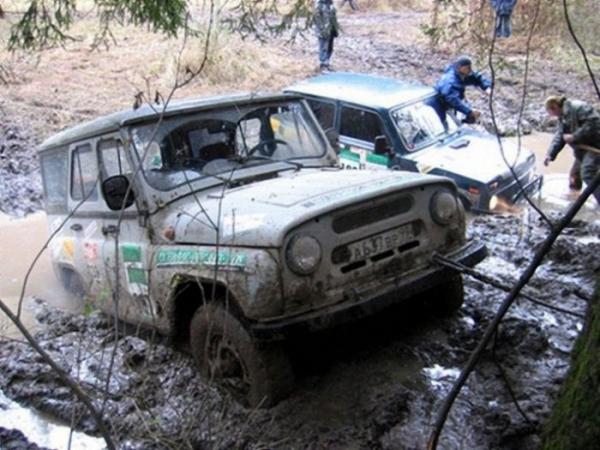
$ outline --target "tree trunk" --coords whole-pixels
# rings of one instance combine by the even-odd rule
[[[554,407],[552,415],[545,429],[540,450],[588,450],[597,447],[600,440],[600,377],[600,338],[600,281],[599,279],[594,297],[588,307],[584,329],[576,342],[572,358],[571,368]]]

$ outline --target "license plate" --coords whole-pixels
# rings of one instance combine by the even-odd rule
[[[386,251],[394,249],[415,238],[413,230],[412,224],[407,224],[396,229],[379,234],[357,242],[348,245],[347,247],[350,252],[351,256],[350,262],[366,259]]]

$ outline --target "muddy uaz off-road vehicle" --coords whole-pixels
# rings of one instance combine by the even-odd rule
[[[437,287],[435,301],[439,310],[456,309],[464,300],[461,278],[432,264],[433,251],[472,266],[484,257],[485,246],[465,240],[465,217],[453,182],[445,178],[405,172],[344,171],[336,168],[337,156],[304,100],[291,96],[247,96],[185,101],[159,110],[149,107],[110,115],[62,132],[43,143],[40,152],[47,212],[51,231],[58,231],[50,246],[55,270],[67,289],[83,291],[88,300],[111,315],[117,305],[120,320],[145,325],[189,342],[198,365],[207,378],[220,380],[252,405],[270,405],[291,387],[292,370],[279,342],[292,334],[322,329],[369,315],[417,293]]]

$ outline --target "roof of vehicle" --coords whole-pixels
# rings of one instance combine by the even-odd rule
[[[39,149],[41,151],[71,143],[76,141],[101,135],[119,130],[120,127],[143,122],[158,118],[162,113],[164,118],[180,114],[194,113],[199,111],[245,104],[250,103],[262,103],[297,98],[297,96],[286,94],[266,94],[245,93],[201,98],[193,98],[170,102],[165,110],[162,104],[152,105],[146,104],[137,109],[126,110],[103,116],[67,129],[52,136],[42,143]]]
[[[402,81],[386,77],[355,73],[335,72],[307,79],[297,83],[284,90],[288,92],[297,93],[319,97],[344,101],[373,108],[383,108],[387,109],[416,100],[434,93],[434,89],[419,83]]]

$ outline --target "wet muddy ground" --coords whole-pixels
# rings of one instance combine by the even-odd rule
[[[424,448],[435,412],[505,294],[467,278],[465,306],[451,318],[437,319],[417,305],[405,305],[367,322],[319,334],[302,341],[288,343],[298,381],[293,394],[271,410],[249,411],[199,378],[190,357],[164,340],[133,334],[116,337],[111,318],[100,314],[72,315],[39,302],[37,318],[45,327],[37,336],[43,347],[74,377],[79,379],[98,407],[103,407],[120,448],[376,448],[405,449]],[[500,329],[494,346],[484,355],[453,408],[440,443],[443,449],[535,449],[540,428],[549,415],[553,400],[568,368],[570,351],[583,320],[520,300],[509,312]],[[526,291],[540,300],[583,314],[600,266],[597,255],[600,250],[600,224],[577,221],[560,239]],[[4,342],[0,350],[0,388],[11,399],[58,418],[84,432],[98,433],[94,423],[31,348],[15,340]],[[470,234],[487,242],[491,255],[479,268],[510,285],[545,236],[546,228],[533,218],[526,220],[512,216],[474,218]],[[512,401],[502,371],[526,416],[520,414]],[[112,376],[107,380],[108,362],[114,357]]]
[[[403,449],[424,448],[435,412],[505,294],[470,278],[466,280],[466,301],[462,309],[450,318],[436,319],[417,305],[406,305],[360,324],[323,333],[288,345],[298,381],[292,396],[270,410],[249,411],[197,376],[191,357],[162,339],[136,333],[116,334],[111,318],[96,312],[77,316],[47,304],[57,304],[48,292],[63,294],[49,277],[39,277],[27,298],[33,308],[32,328],[40,327],[37,336],[44,348],[78,379],[106,416],[120,448],[370,448]],[[521,300],[508,312],[493,347],[484,355],[455,404],[439,444],[443,449],[533,449],[568,367],[571,348],[583,321]],[[97,435],[95,424],[37,355],[14,334],[2,332],[0,351],[0,389],[7,397],[0,397],[0,448],[65,448],[62,443],[37,440],[45,431],[26,430],[32,444],[26,447],[21,425],[8,414],[19,405],[32,408],[81,431]],[[334,65],[341,70],[366,71],[432,83],[452,55],[430,52],[404,41],[391,40],[384,28],[394,29],[407,20],[399,14],[359,15],[342,17],[345,35],[336,42]],[[599,271],[600,226],[592,208],[562,236],[526,291],[535,297],[582,314]],[[19,216],[40,209],[41,182],[34,150],[37,139],[20,119],[0,113],[0,210]],[[519,216],[478,217],[471,222],[470,235],[487,243],[491,255],[479,268],[508,284],[513,283],[548,230],[528,211]],[[525,129],[546,130],[552,129],[539,104],[548,93],[563,92],[564,76],[532,68],[533,86],[525,117]],[[515,56],[498,82],[498,105],[502,133],[514,134],[520,88],[518,84],[520,56]],[[545,197],[556,196],[551,207],[561,209],[573,196],[565,193],[566,178],[553,174],[546,179],[561,186]],[[294,44],[299,58],[316,58],[313,48],[305,44]],[[586,99],[586,84],[569,83],[569,94]],[[472,90],[468,95],[475,105],[485,111],[486,98]],[[47,424],[47,418],[34,415],[22,420]],[[526,416],[518,411],[510,396],[509,385]],[[14,300],[17,291],[8,292],[4,283],[0,292]],[[98,440],[75,448],[100,448]],[[112,376],[107,380],[107,366],[113,360]],[[3,271],[3,283],[16,277]]]

